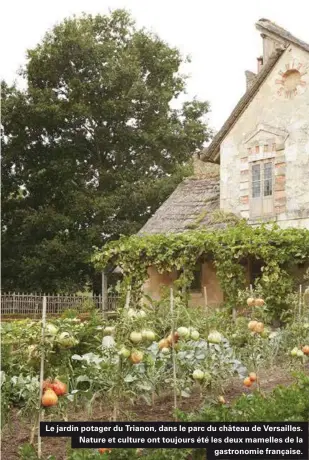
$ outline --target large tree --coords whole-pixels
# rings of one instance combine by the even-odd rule
[[[2,284],[4,289],[63,291],[79,289],[95,277],[89,260],[94,246],[101,246],[108,240],[136,232],[166,198],[187,173],[187,165],[191,154],[199,149],[211,134],[203,118],[208,111],[208,102],[191,101],[184,103],[180,109],[173,109],[170,104],[185,91],[186,77],[178,71],[183,61],[179,51],[145,30],[137,30],[131,16],[121,9],[110,14],[67,19],[48,33],[37,47],[29,51],[23,74],[27,84],[24,92],[2,82],[2,145],[3,155],[2,178],[2,217],[3,228],[2,251]]]

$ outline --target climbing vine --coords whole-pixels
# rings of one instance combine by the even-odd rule
[[[237,307],[239,289],[244,289],[247,281],[244,262],[249,259],[261,260],[262,266],[261,276],[256,282],[274,309],[285,307],[286,297],[292,288],[293,270],[297,265],[309,263],[309,231],[305,229],[280,229],[277,225],[270,228],[263,226],[254,228],[241,221],[237,225],[217,230],[195,230],[187,231],[181,234],[175,234],[122,237],[117,241],[111,242],[101,250],[97,250],[93,257],[93,261],[97,269],[101,270],[108,266],[120,266],[123,272],[125,285],[130,284],[134,292],[141,292],[142,284],[148,279],[147,268],[154,265],[159,273],[170,272],[177,270],[180,275],[176,284],[184,293],[190,285],[195,264],[200,257],[209,258],[214,262],[219,280],[223,291],[226,305],[230,307]]]

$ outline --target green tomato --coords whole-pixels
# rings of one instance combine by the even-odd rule
[[[119,350],[119,355],[125,358],[129,358],[130,354],[131,356],[131,351],[127,348],[126,347],[122,347],[120,351]]]
[[[103,333],[105,335],[112,335],[115,331],[115,327],[109,326],[108,326],[104,328]]]
[[[200,335],[198,331],[194,330],[190,332],[192,333],[190,334],[192,339],[194,340],[198,340]]]
[[[219,332],[215,331],[213,331],[208,335],[208,339],[207,339],[209,343],[218,344],[222,342],[222,336]]]
[[[260,336],[262,336],[260,337],[267,339],[265,338],[269,338],[269,330],[265,329],[261,332]]]
[[[298,356],[296,357],[300,357],[300,358],[304,356],[304,354],[302,350],[298,350],[296,355]]]
[[[297,347],[296,347],[292,349],[290,353],[292,357],[293,356],[297,356],[298,352],[299,351]]]
[[[52,324],[51,323],[47,323],[45,327],[45,336],[48,337],[53,337],[57,334],[58,330],[58,328]]]
[[[64,332],[60,334],[57,341],[62,348],[70,348],[78,344],[79,343],[71,334],[67,332]]]
[[[199,381],[203,380],[205,375],[204,372],[198,369],[194,370],[194,371],[192,375],[193,379]]]
[[[184,327],[179,327],[177,330],[177,331],[179,335],[179,337],[184,338],[190,337],[189,336],[190,332],[189,332],[188,328]]]
[[[145,340],[153,342],[155,339],[155,333],[153,331],[149,330],[143,330],[142,333],[142,338]]]
[[[133,331],[130,335],[130,340],[134,343],[136,344],[142,341],[142,334],[139,332]]]

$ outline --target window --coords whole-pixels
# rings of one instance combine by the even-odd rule
[[[269,216],[273,214],[273,162],[268,160],[260,162],[254,162],[251,167],[251,186],[250,209],[250,216],[254,218],[257,217]]]
[[[191,284],[190,289],[191,291],[196,292],[201,292],[202,280],[202,264],[197,264],[195,268],[193,273],[194,277]]]

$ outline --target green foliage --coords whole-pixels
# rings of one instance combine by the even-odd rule
[[[261,369],[269,369],[274,377],[273,367],[284,363],[284,371],[287,375],[289,369],[306,371],[309,356],[295,357],[290,354],[291,349],[309,343],[309,324],[306,319],[307,312],[296,321],[292,321],[284,328],[265,335],[251,333],[248,329],[248,319],[239,317],[235,323],[225,311],[211,311],[207,316],[202,309],[188,309],[180,296],[175,296],[173,315],[171,311],[168,297],[143,307],[134,304],[128,309],[121,308],[114,319],[107,320],[93,313],[85,323],[76,318],[61,318],[49,321],[44,344],[40,343],[41,337],[41,322],[26,320],[1,324],[2,346],[1,400],[3,422],[11,421],[9,415],[12,408],[18,408],[19,414],[27,417],[27,421],[34,424],[38,411],[39,382],[38,378],[41,353],[45,352],[45,369],[44,378],[58,378],[68,385],[68,394],[60,397],[57,406],[44,409],[46,419],[54,420],[69,419],[73,411],[87,410],[88,419],[92,419],[92,410],[104,411],[104,419],[109,418],[109,411],[114,420],[135,420],[134,405],[142,400],[156,411],[157,396],[171,395],[175,390],[178,406],[183,398],[190,398],[199,392],[203,409],[193,414],[177,413],[178,420],[195,421],[261,421],[304,420],[308,419],[309,377],[301,374],[297,378],[297,382],[288,388],[278,387],[270,393],[264,393],[264,378],[258,386],[258,390],[242,396],[228,404],[215,404],[218,394],[222,395],[236,375],[241,380],[251,371],[257,372],[259,377]],[[133,460],[140,457],[140,449],[113,449],[111,453],[101,455],[96,449],[69,450],[66,457],[71,460],[91,460],[97,458]],[[173,459],[200,460],[202,451],[198,449],[143,449],[142,456],[150,460]],[[190,334],[185,337],[181,336],[175,346],[176,382],[173,377],[171,348],[164,352],[159,350],[159,340],[170,335],[172,322],[176,329],[180,326],[188,329]],[[20,454],[22,460],[27,458],[37,460],[35,450],[28,445],[23,445]],[[154,331],[154,340],[143,333],[140,343],[133,343],[130,334],[134,331]],[[76,339],[70,348],[64,348],[59,339],[64,331]],[[131,352],[138,351],[143,353],[142,361],[134,365],[123,350]],[[207,334],[216,330],[222,333],[221,343],[213,343]],[[265,314],[264,309],[256,307],[252,312],[252,317],[262,319]],[[203,380],[195,381],[192,372],[197,369],[205,372]],[[192,331],[199,331],[199,336],[195,338]]]
[[[59,399],[59,405],[46,411],[52,415],[62,415],[70,404],[76,407],[83,406],[90,412],[95,404],[103,404],[113,410],[113,416],[116,420],[121,414],[121,403],[143,399],[147,405],[153,405],[153,396],[165,393],[167,386],[175,391],[181,397],[189,398],[196,384],[192,376],[194,370],[199,369],[207,374],[207,379],[199,384],[200,393],[207,393],[221,382],[236,375],[244,377],[246,370],[235,357],[235,352],[222,335],[222,342],[215,344],[207,341],[208,335],[214,325],[213,321],[208,322],[203,311],[188,311],[180,299],[176,298],[173,316],[167,301],[144,310],[132,309],[123,309],[119,311],[116,319],[108,322],[93,315],[85,323],[77,319],[58,319],[48,323],[44,345],[40,343],[41,331],[41,323],[32,321],[16,321],[4,325],[2,331],[3,345],[7,346],[13,343],[14,347],[3,359],[3,385],[4,407],[9,405],[18,406],[24,415],[35,414],[38,406],[39,383],[38,378],[40,359],[43,349],[45,358],[44,377],[53,379],[57,377],[67,384],[69,392],[67,396]],[[159,341],[169,336],[173,323],[176,329],[181,326],[191,331],[187,337],[178,339],[176,352],[177,378],[175,383],[171,370],[172,362],[171,348],[168,344],[167,353],[160,350]],[[130,334],[134,331],[151,331],[151,338],[144,335],[139,343],[133,343]],[[64,348],[60,339],[64,331],[76,340],[68,348]],[[143,356],[140,363],[134,365],[129,357],[135,351],[142,352]],[[199,331],[198,337],[190,336],[192,331]],[[129,354],[123,354],[124,348]]]
[[[32,444],[26,443],[22,445],[21,445],[19,449],[19,459],[22,460],[39,460],[39,458],[37,452]],[[43,460],[56,460],[56,456],[51,455],[52,456],[45,457],[44,459],[40,458]]]
[[[28,89],[21,91],[2,83],[2,231],[2,252],[3,256],[2,287],[8,290],[33,291],[74,292],[92,282],[98,292],[100,284],[89,261],[94,246],[99,246],[121,234],[129,235],[137,232],[183,178],[192,173],[191,154],[200,149],[211,134],[203,118],[208,111],[208,102],[186,101],[180,109],[171,109],[171,102],[185,91],[187,77],[179,72],[183,59],[178,50],[169,46],[157,36],[144,30],[138,30],[129,14],[122,10],[117,10],[108,15],[87,15],[67,19],[53,28],[35,48],[28,51],[28,62],[23,74]]]
[[[269,308],[269,312],[275,317],[280,316],[282,310],[288,307],[288,296],[292,288],[293,269],[299,264],[308,263],[309,257],[309,231],[305,229],[289,229],[283,230],[277,227],[267,228],[263,226],[256,228],[249,226],[241,221],[239,224],[228,228],[214,231],[197,230],[175,235],[152,235],[143,237],[133,236],[129,238],[123,237],[118,242],[111,242],[100,251],[98,250],[93,257],[93,262],[98,270],[108,265],[120,266],[124,273],[126,287],[129,283],[137,293],[141,290],[142,285],[147,278],[147,268],[154,265],[160,273],[177,270],[182,272],[177,284],[181,288],[187,288],[190,284],[194,267],[199,257],[211,258],[215,264],[219,280],[225,296],[225,304],[230,308],[239,306],[241,300],[239,294],[246,287],[246,281],[244,261],[250,258],[262,261],[262,274],[255,287],[263,296]]]
[[[298,374],[296,383],[286,387],[280,385],[270,392],[265,394],[257,391],[248,395],[243,395],[235,399],[231,405],[223,405],[215,404],[206,406],[198,413],[189,415],[185,414],[180,414],[182,421],[233,422],[284,422],[308,421],[309,405],[309,377],[304,374]]]
[[[214,223],[239,223],[240,219],[240,218],[235,215],[236,214],[230,212],[226,212],[222,210],[218,209],[213,211],[211,217],[211,222]]]

